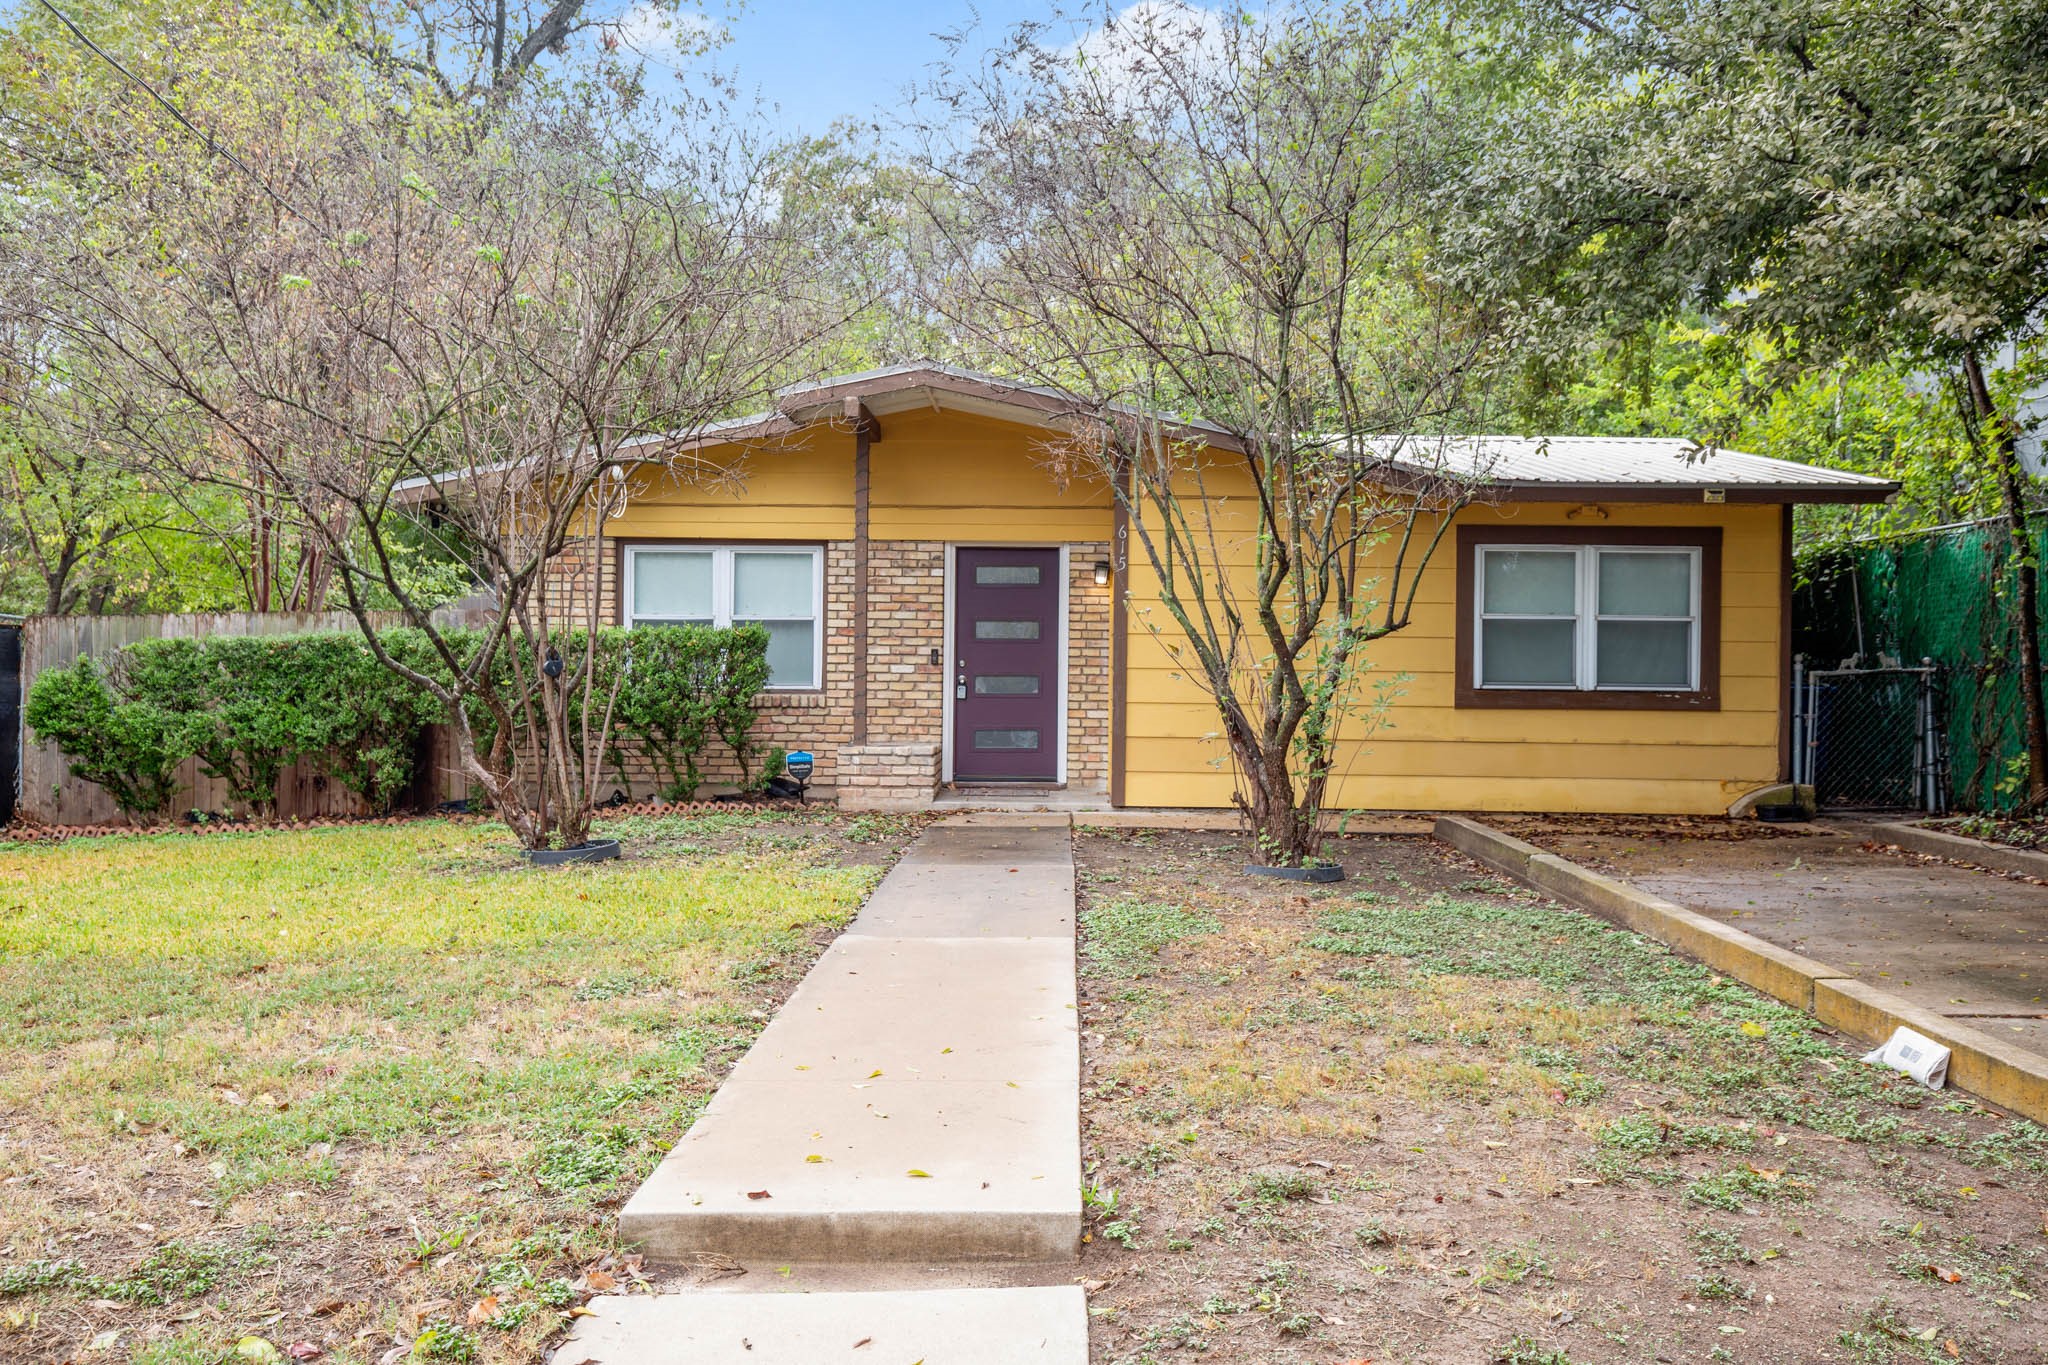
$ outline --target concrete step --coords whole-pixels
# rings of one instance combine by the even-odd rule
[[[553,1358],[568,1365],[913,1365],[1087,1365],[1086,1301],[1078,1286],[1038,1288],[980,1288],[906,1291],[763,1294],[693,1292],[670,1295],[595,1298]]]

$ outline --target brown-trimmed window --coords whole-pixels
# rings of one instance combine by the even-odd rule
[[[1540,708],[1717,709],[1720,691],[1720,529],[1617,529],[1461,527],[1458,545],[1457,705],[1465,707]]]

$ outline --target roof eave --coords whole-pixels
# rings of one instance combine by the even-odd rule
[[[1897,483],[1847,484],[1781,484],[1681,485],[1654,483],[1568,483],[1523,480],[1491,482],[1480,485],[1481,494],[1498,494],[1502,500],[1530,502],[1589,501],[1671,504],[1834,504],[1867,505],[1885,502],[1900,490]]]

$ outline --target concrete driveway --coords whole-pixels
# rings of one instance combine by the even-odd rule
[[[1913,854],[1885,850],[1874,824],[1830,818],[1806,826],[1769,826],[1725,821],[1558,817],[1490,820],[1505,832],[1868,980],[1916,1003],[2048,1057],[2048,887]]]

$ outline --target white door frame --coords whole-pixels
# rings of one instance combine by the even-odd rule
[[[942,781],[950,786],[954,779],[954,706],[958,659],[954,651],[956,621],[955,590],[957,579],[957,552],[963,548],[1010,548],[1056,550],[1058,555],[1057,664],[1058,678],[1055,782],[1063,787],[1067,782],[1069,679],[1070,546],[1066,543],[1014,542],[995,540],[976,540],[965,542],[946,542],[943,549],[942,742]]]

